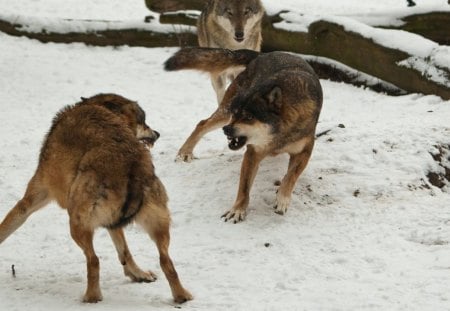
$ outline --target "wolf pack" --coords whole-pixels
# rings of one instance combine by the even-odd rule
[[[93,241],[94,231],[100,227],[106,228],[114,244],[125,275],[135,282],[154,282],[157,276],[150,271],[144,271],[136,264],[128,248],[123,228],[130,223],[139,224],[155,243],[159,253],[160,265],[169,283],[174,301],[181,304],[194,298],[181,283],[169,254],[170,232],[170,213],[167,205],[168,197],[164,186],[155,173],[150,150],[159,137],[159,133],[147,125],[145,113],[138,103],[116,94],[99,94],[63,108],[55,117],[41,148],[37,169],[28,184],[24,195],[7,214],[0,225],[0,244],[26,221],[29,216],[54,200],[68,212],[71,237],[85,254],[87,266],[87,287],[83,298],[84,302],[93,303],[103,300],[99,282],[99,260],[94,250]],[[205,134],[221,127],[232,151],[246,147],[241,166],[237,195],[233,206],[222,215],[222,220],[236,223],[245,220],[251,188],[260,163],[266,157],[285,153],[289,155],[288,168],[277,189],[274,212],[283,216],[288,210],[294,185],[309,161],[314,146],[315,132],[322,104],[322,90],[318,77],[308,63],[297,55],[279,51],[260,53],[262,41],[261,26],[265,12],[261,0],[209,0],[197,21],[198,47],[183,47],[165,62],[164,67],[166,71],[189,70],[203,71],[210,75],[218,106],[208,119],[200,121],[178,151],[175,160],[187,162],[194,160],[194,148]]]

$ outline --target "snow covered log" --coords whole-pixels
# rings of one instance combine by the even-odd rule
[[[388,82],[408,92],[417,92],[427,94],[435,94],[445,99],[450,99],[450,48],[438,44],[414,34],[403,31],[387,29],[379,29],[348,19],[320,20],[310,24],[307,32],[289,30],[292,26],[287,23],[287,27],[277,27],[278,20],[265,23],[263,32],[264,44],[263,49],[267,51],[278,50],[285,50],[305,54],[321,56],[332,59],[358,70]],[[419,46],[409,48],[411,40],[417,40]]]
[[[303,30],[304,25],[295,23],[304,16],[283,12],[275,16],[266,17],[263,26],[263,51],[284,50],[304,54],[320,56],[335,60],[357,70],[392,84],[409,93],[414,92],[437,95],[450,100],[450,48],[439,44],[415,34],[401,29],[415,29],[418,33],[422,32],[445,43],[450,36],[448,28],[443,26],[448,21],[450,24],[450,13],[430,13],[403,18],[407,22],[396,29],[376,28],[348,18],[338,18],[327,20],[318,20],[311,23]],[[170,12],[161,15],[160,19],[161,23],[182,23],[193,25],[192,17],[179,12]],[[335,78],[329,73],[334,68],[329,68],[322,71],[321,77]],[[352,78],[347,75],[343,81],[353,83]],[[322,70],[326,64],[318,64],[312,64],[315,69],[320,65]],[[418,46],[410,47],[414,39]],[[339,76],[346,72],[338,71]],[[381,89],[391,94],[386,88]],[[426,21],[430,23],[428,29]],[[443,27],[435,29],[439,25]]]
[[[447,12],[432,12],[424,14],[418,14],[407,16],[402,18],[403,24],[399,26],[391,26],[390,29],[399,29],[418,34],[422,36],[438,43],[442,45],[450,45],[450,14]]]
[[[284,50],[331,59],[394,85],[407,92],[417,92],[427,94],[435,94],[445,99],[450,99],[450,48],[403,30],[372,27],[352,19],[341,17],[312,21],[304,25],[305,16],[297,13],[281,12],[280,14],[266,18],[263,24],[263,51]],[[158,22],[150,17],[147,21],[129,21],[57,20],[26,17],[9,17],[0,15],[0,31],[16,36],[25,36],[45,42],[58,42],[62,43],[81,42],[92,45],[107,46],[125,45],[151,47],[197,45],[194,24],[199,11],[178,12],[162,13]],[[333,64],[315,62],[313,66],[320,69],[321,77],[334,79],[336,75],[343,81],[353,83],[354,78],[344,71],[335,69]],[[408,29],[425,29],[426,21],[437,20],[444,21],[450,17],[449,13],[440,13],[439,18],[412,17],[403,19],[410,21],[398,27]],[[435,32],[434,36],[448,41],[448,27],[441,27],[438,32],[431,26],[427,33]],[[190,8],[197,8],[202,5],[203,0],[184,3]],[[417,43],[413,49],[407,48],[412,39]],[[175,4],[180,2],[174,0],[173,8],[179,8]],[[381,91],[392,93],[382,86]],[[148,1],[156,5],[157,1]]]
[[[188,46],[195,45],[197,41],[195,30],[188,26],[180,25],[162,25],[157,21],[148,18],[146,22],[142,21],[127,22],[119,21],[85,20],[59,19],[7,16],[0,16],[0,31],[13,36],[23,36],[43,42],[70,43],[77,42],[97,46],[118,46],[123,45],[149,47],[178,46]]]
[[[174,11],[187,10],[200,10],[204,7],[207,0],[145,0],[145,3],[148,9],[155,12],[162,13]]]

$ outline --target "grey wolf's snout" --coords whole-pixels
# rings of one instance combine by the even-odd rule
[[[226,136],[230,136],[230,137],[234,136],[233,133],[234,135],[234,130],[232,126],[230,125],[225,126],[223,127],[223,131]]]

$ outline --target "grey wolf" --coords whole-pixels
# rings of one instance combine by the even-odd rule
[[[287,173],[282,180],[276,196],[275,213],[284,214],[287,210],[291,200],[291,194],[297,180],[309,161],[314,145],[315,131],[321,109],[323,97],[320,82],[314,71],[301,57],[282,52],[261,53],[249,50],[230,50],[206,48],[186,48],[179,51],[166,61],[165,70],[194,69],[218,74],[231,67],[246,66],[245,70],[238,75],[228,88],[218,109],[207,119],[200,122],[181,148],[179,153],[186,162],[193,158],[192,151],[203,135],[212,130],[224,126],[223,130],[229,141],[228,147],[235,151],[247,145],[241,168],[239,187],[236,200],[232,208],[223,215],[224,220],[238,222],[244,220],[249,202],[249,193],[260,163],[266,156],[288,153],[290,157]]]
[[[234,50],[239,49],[248,49],[260,51],[262,39],[261,30],[261,22],[264,15],[264,9],[260,0],[209,0],[206,5],[199,18],[197,23],[198,41],[200,47],[225,48]],[[223,97],[227,84],[227,79],[232,80],[239,72],[240,68],[233,68],[233,70],[223,73],[219,75],[211,74],[211,78],[212,84],[217,96],[217,100],[219,105]]]
[[[181,303],[191,299],[191,294],[182,287],[168,251],[170,237],[169,233],[170,219],[165,188],[155,173],[150,153],[148,150],[159,137],[158,132],[151,129],[145,122],[145,113],[137,103],[115,94],[99,94],[62,109],[55,117],[41,149],[37,170],[29,182],[25,194],[9,212],[0,225],[0,244],[25,222],[28,217],[51,201],[55,201],[68,212],[72,238],[85,254],[87,263],[87,288],[82,301],[92,303],[103,300],[99,284],[99,260],[94,250],[93,237],[96,228],[105,227],[111,236],[126,276],[137,282],[151,282],[157,279],[151,271],[145,272],[138,267],[129,251],[124,234],[123,227],[133,221],[142,226],[156,244],[160,255],[160,265],[168,280],[175,301]]]

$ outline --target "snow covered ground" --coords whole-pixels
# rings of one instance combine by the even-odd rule
[[[86,285],[84,255],[70,238],[67,214],[54,204],[35,214],[14,234],[0,245],[0,310],[146,310],[150,309],[225,310],[450,310],[450,186],[441,190],[427,184],[426,172],[438,168],[430,154],[436,144],[450,144],[450,102],[435,96],[411,95],[392,97],[344,84],[322,81],[325,100],[317,132],[331,131],[318,138],[312,158],[296,186],[291,207],[285,217],[274,214],[272,208],[275,199],[276,183],[285,173],[288,157],[282,156],[264,160],[254,183],[248,216],[245,222],[236,225],[222,222],[219,216],[231,207],[235,197],[242,153],[228,150],[225,136],[219,130],[207,135],[194,152],[200,158],[189,164],[173,162],[176,152],[197,122],[215,109],[215,96],[207,76],[191,72],[166,73],[161,64],[177,49],[171,48],[99,48],[76,44],[65,45],[49,44],[0,34],[0,219],[20,199],[37,163],[40,145],[55,113],[63,106],[100,92],[114,92],[138,101],[147,113],[148,123],[162,135],[152,151],[157,172],[168,191],[173,220],[171,254],[183,283],[195,295],[195,300],[180,306],[172,304],[170,290],[159,266],[156,247],[138,227],[130,226],[127,230],[128,242],[138,264],[160,276],[157,282],[150,284],[135,284],[124,277],[113,246],[106,231],[99,228],[94,242],[100,259],[103,302],[93,305],[83,305],[80,300]],[[9,14],[74,18],[115,19],[140,18],[148,14],[142,1],[99,0],[95,1],[20,0],[0,0],[1,11]],[[314,12],[327,7],[330,13],[360,13],[393,9],[406,10],[406,1],[309,1],[279,0],[276,5]],[[416,0],[418,6],[446,5],[446,1]],[[264,1],[272,11],[277,7]],[[16,274],[14,278],[10,272],[13,264]]]

